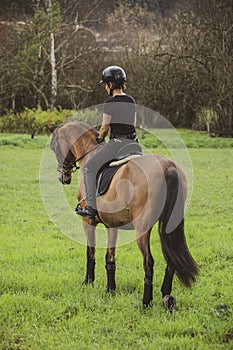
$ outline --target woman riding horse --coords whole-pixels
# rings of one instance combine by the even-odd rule
[[[158,154],[146,154],[135,158],[122,165],[116,172],[107,191],[96,199],[96,175],[104,163],[111,161],[122,147],[131,147],[136,138],[135,129],[135,104],[133,98],[123,93],[125,87],[126,75],[122,68],[115,66],[104,69],[102,80],[105,84],[105,89],[111,97],[105,104],[102,124],[99,135],[90,125],[79,122],[70,122],[55,126],[48,126],[53,135],[51,145],[58,161],[58,179],[64,184],[71,184],[72,170],[79,168],[84,176],[85,188],[82,180],[79,186],[78,195],[79,203],[88,202],[85,208],[76,207],[77,213],[84,216],[82,222],[87,240],[87,252],[85,284],[95,282],[96,227],[100,222],[106,227],[107,233],[106,269],[107,275],[107,292],[116,290],[115,275],[116,265],[115,258],[118,231],[119,227],[126,230],[134,229],[138,246],[142,254],[145,275],[144,282],[143,305],[147,307],[153,299],[153,287],[154,261],[150,247],[150,238],[153,227],[158,220],[158,228],[162,249],[167,265],[161,289],[164,306],[170,311],[176,307],[176,299],[171,295],[174,273],[187,288],[195,281],[198,273],[198,267],[189,250],[186,241],[184,231],[184,207],[187,196],[187,178],[182,168],[173,160]],[[103,143],[99,144],[105,137],[110,129],[110,140],[107,144]],[[96,213],[96,203],[98,210],[98,217]]]
[[[105,89],[108,95],[111,96],[105,103],[104,107],[102,123],[97,141],[99,143],[103,142],[110,129],[110,141],[106,144],[89,160],[84,169],[84,181],[86,193],[86,200],[87,204],[85,208],[76,207],[76,213],[87,218],[94,219],[97,213],[96,208],[96,177],[99,170],[104,164],[112,160],[123,146],[133,141],[137,141],[135,128],[136,122],[136,110],[134,98],[124,93],[126,78],[126,73],[120,66],[110,66],[103,70],[101,83],[105,83]]]

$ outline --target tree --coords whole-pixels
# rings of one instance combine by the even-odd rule
[[[129,72],[129,79],[132,91],[138,103],[146,105],[158,111],[170,120],[174,125],[191,127],[198,119],[198,111],[205,110],[213,111],[215,118],[215,126],[222,132],[230,133],[232,129],[232,80],[233,60],[231,51],[233,46],[232,25],[233,6],[232,1],[226,0],[203,1],[199,0],[194,0],[179,7],[173,17],[162,19],[144,8],[132,7],[126,4],[121,5],[113,14],[111,25],[122,33],[119,41],[115,36],[112,41],[113,51],[118,48],[119,59]]]
[[[232,94],[233,89],[232,82],[233,65],[232,50],[233,45],[232,24],[233,7],[232,0],[194,0],[187,2],[176,0],[169,2],[165,0],[150,1],[130,0],[126,2],[116,0],[110,3],[106,0],[77,1],[73,0],[32,0],[30,7],[26,10],[23,5],[21,10],[16,6],[17,0],[10,3],[3,1],[3,11],[9,8],[18,19],[28,18],[21,26],[18,22],[11,22],[3,29],[0,25],[0,82],[1,110],[12,107],[17,110],[24,106],[50,108],[57,104],[65,108],[81,108],[87,105],[99,103],[101,91],[96,88],[101,70],[109,64],[123,65],[128,74],[128,92],[132,93],[138,103],[158,111],[176,126],[191,126],[198,124],[200,115],[214,115],[211,126],[218,129],[221,134],[231,134],[233,109]],[[102,30],[97,40],[96,30]],[[175,9],[172,16],[171,9]]]
[[[67,108],[74,108],[78,106],[84,106],[86,98],[91,93],[93,84],[90,75],[95,74],[95,67],[100,64],[99,61],[101,55],[94,31],[75,21],[66,23],[61,20],[60,10],[57,2],[48,1],[41,4],[41,0],[35,1],[34,16],[27,22],[22,30],[17,30],[17,22],[11,23],[10,31],[5,38],[0,44],[1,48],[0,61],[2,61],[2,79],[1,92],[2,96],[7,96],[7,90],[11,90],[11,104],[6,103],[1,108],[13,108],[19,110],[25,106],[36,108],[40,106],[45,109],[49,108],[52,109],[54,105],[61,105]],[[90,66],[86,66],[87,58]]]
[[[233,125],[232,120],[233,109],[232,106],[232,99],[233,83],[232,79],[233,67],[232,46],[233,48],[233,27],[232,23],[233,9],[233,1],[225,0],[204,1],[194,0],[186,9],[181,11],[173,23],[170,44],[170,52],[174,53],[177,57],[183,56],[185,60],[182,71],[187,68],[192,73],[193,87],[194,85],[193,94],[190,94],[191,108],[197,113],[204,108],[210,111],[210,114],[216,115],[215,127],[222,133],[231,134]]]

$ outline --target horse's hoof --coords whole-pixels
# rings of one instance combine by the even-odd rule
[[[143,301],[143,308],[146,310],[150,307],[152,306],[152,301],[146,302]]]
[[[163,297],[163,303],[165,307],[166,310],[171,312],[175,310],[176,306],[176,300],[173,296],[169,295],[167,295]]]
[[[107,286],[106,291],[106,292],[111,294],[114,295],[115,295],[116,291],[116,286]]]
[[[151,298],[143,298],[142,302],[144,310],[145,309],[147,309],[152,306],[153,302],[153,299]]]
[[[85,279],[82,283],[82,285],[87,285],[88,283],[89,282]]]
[[[86,278],[82,283],[82,285],[92,285],[90,286],[94,287],[94,281],[91,280]]]

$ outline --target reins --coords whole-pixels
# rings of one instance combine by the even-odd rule
[[[72,169],[72,170],[72,172],[76,172],[79,168],[80,170],[80,166],[77,166],[77,163],[81,160],[85,158],[86,156],[92,152],[97,148],[98,148],[99,144],[96,145],[91,149],[84,154],[80,157],[78,158],[68,167],[66,168]],[[74,168],[76,169],[74,170],[73,170]]]

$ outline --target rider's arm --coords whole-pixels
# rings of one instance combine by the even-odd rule
[[[103,139],[105,138],[108,133],[110,126],[111,116],[105,113],[103,113],[102,125],[101,126],[99,133],[100,138]]]

